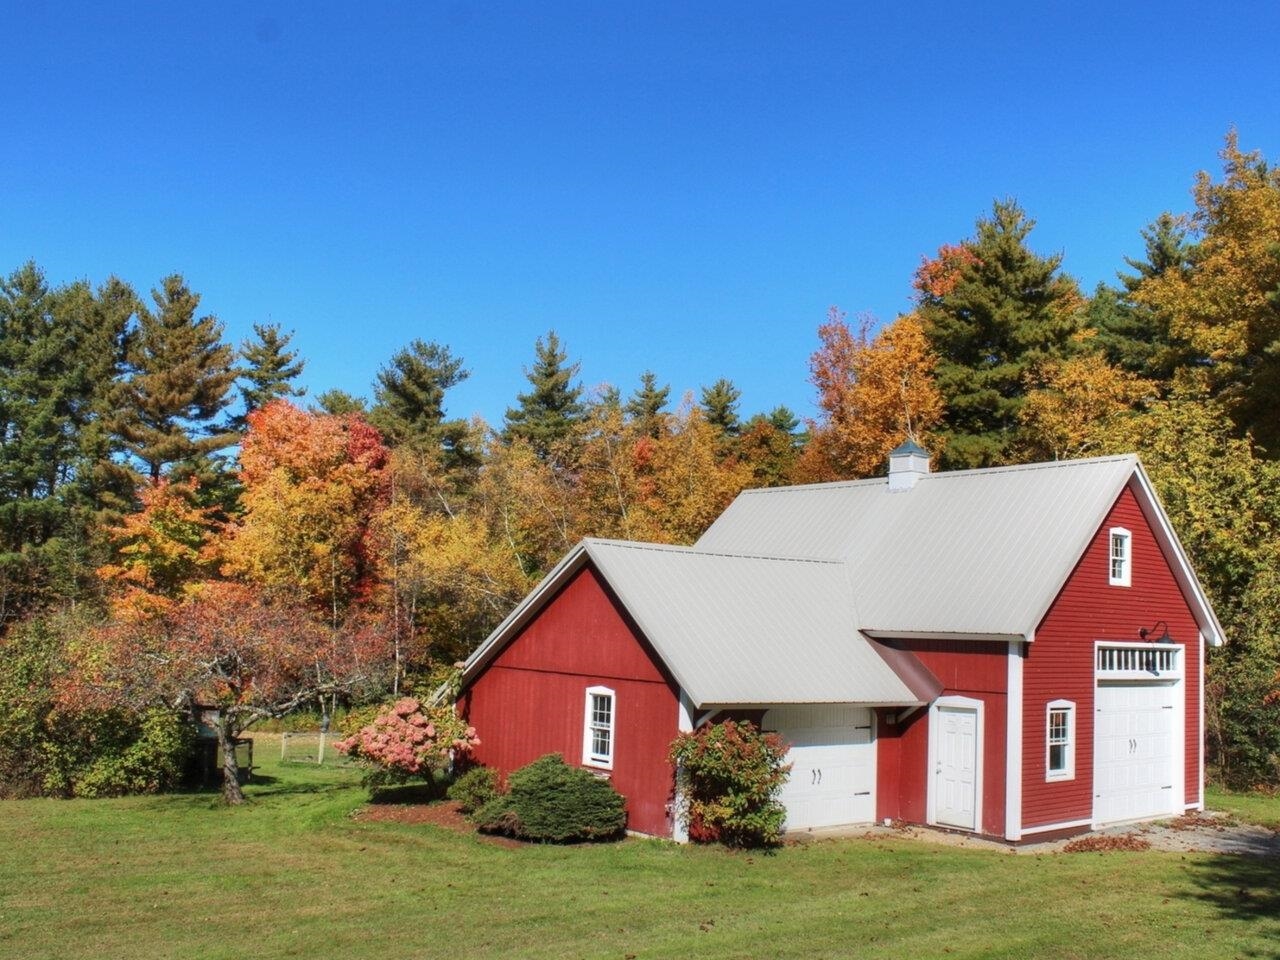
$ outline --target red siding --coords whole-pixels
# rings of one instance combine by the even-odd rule
[[[983,747],[984,759],[981,833],[1003,837],[1005,829],[1005,756],[1007,713],[1007,644],[975,641],[897,641],[893,644],[911,650],[944,686],[943,695],[959,695],[983,700]],[[923,709],[898,726],[886,723],[886,718],[900,711],[883,711],[879,713],[877,756],[877,816],[924,823],[927,815],[928,708]]]
[[[670,835],[672,825],[667,811],[672,785],[672,770],[665,757],[678,728],[678,692],[622,609],[592,569],[586,568],[573,578],[471,684],[462,703],[482,742],[476,757],[504,775],[547,753],[560,752],[571,765],[582,760],[585,689],[599,684],[615,690],[615,742],[612,784],[627,800],[629,829],[656,835]]]
[[[1092,818],[1094,644],[1096,640],[1138,642],[1140,629],[1165,620],[1175,641],[1184,647],[1186,707],[1186,803],[1199,801],[1199,679],[1201,667],[1197,624],[1131,488],[1124,489],[1039,627],[1024,661],[1023,828]],[[1075,779],[1046,783],[1045,729],[1047,703],[1060,698],[1076,702],[1076,734]],[[1109,585],[1109,530],[1121,526],[1131,531],[1132,573],[1129,588]]]

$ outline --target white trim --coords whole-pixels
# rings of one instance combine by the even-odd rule
[[[1024,828],[1022,832],[1024,836],[1039,834],[1085,826],[1092,826],[1092,819],[1084,819]]]
[[[1023,680],[1024,658],[1022,641],[1010,641],[1008,645],[1007,663],[1006,724],[1006,756],[1005,839],[1016,842],[1021,838],[1022,802],[1024,685]]]
[[[1179,679],[1175,684],[1171,737],[1173,742],[1172,773],[1171,783],[1173,796],[1171,805],[1173,814],[1179,814],[1185,809],[1186,787],[1186,722],[1187,710],[1186,697],[1187,685],[1184,679]],[[1185,659],[1185,649],[1182,654]]]
[[[1045,709],[1045,782],[1060,782],[1074,780],[1076,775],[1075,757],[1076,751],[1077,705],[1073,700],[1057,699],[1047,703]],[[1054,712],[1066,712],[1065,766],[1062,770],[1053,771],[1051,761],[1051,734],[1052,728],[1051,717]]]
[[[672,822],[671,838],[677,843],[685,843],[689,841],[687,824],[681,815],[684,805],[684,798],[679,786],[678,770],[673,801],[670,807]],[[678,699],[677,729],[679,733],[691,733],[696,728],[694,714],[696,708],[691,698],[684,689],[680,689]]]
[[[1185,647],[1180,643],[1165,644],[1148,641],[1133,642],[1129,641],[1095,640],[1093,655],[1095,681],[1111,681],[1130,682],[1182,680],[1185,676]],[[1100,655],[1103,650],[1135,652],[1141,656],[1128,657],[1129,666],[1123,666],[1126,658],[1120,657],[1107,658]],[[1102,670],[1099,665],[1105,658],[1122,663],[1121,667]],[[1174,665],[1171,669],[1158,670],[1161,660],[1171,660]]]
[[[939,713],[943,709],[972,711],[975,715],[975,740],[974,827],[972,832],[980,834],[984,831],[982,815],[984,756],[984,702],[979,699],[955,695],[938,697],[930,704],[926,780],[927,788],[926,823],[951,829],[964,829],[950,824],[937,824],[936,805],[937,801],[935,785],[938,759],[937,738],[940,725]]]
[[[1205,718],[1205,683],[1206,661],[1205,638],[1203,631],[1199,631],[1198,668],[1198,678],[1199,718],[1198,729],[1199,733],[1198,754],[1198,809],[1205,809],[1205,751],[1206,743]]]
[[[586,689],[584,699],[583,742],[582,765],[608,770],[612,771],[616,754],[617,696],[613,689],[602,686],[591,686]],[[609,722],[606,726],[593,723],[593,700],[597,697],[607,697],[609,701]],[[608,755],[599,754],[594,751],[593,733],[597,729],[607,730],[609,747]]]
[[[1113,586],[1131,587],[1133,560],[1132,532],[1126,528],[1120,527],[1113,527],[1109,530],[1107,542],[1107,552],[1109,584]],[[1117,557],[1115,550],[1117,540],[1121,540],[1122,546],[1121,555]],[[1120,562],[1120,574],[1115,574],[1115,563],[1118,558]]]

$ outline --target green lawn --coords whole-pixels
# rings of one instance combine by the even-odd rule
[[[1280,956],[1280,864],[1271,861],[1148,853],[1031,856],[966,850],[900,840],[823,842],[754,856],[640,840],[602,846],[506,848],[438,828],[352,821],[349,814],[364,801],[352,770],[279,767],[268,749],[258,756],[271,780],[250,788],[251,805],[228,811],[207,794],[103,801],[13,801],[0,804],[0,956],[17,958],[414,957],[804,957],[1197,957]],[[1280,817],[1280,800],[1258,801],[1257,816]]]
[[[1237,793],[1211,786],[1206,790],[1206,804],[1210,809],[1226,812],[1240,822],[1257,824],[1275,830],[1280,830],[1280,795],[1268,795],[1257,793]]]

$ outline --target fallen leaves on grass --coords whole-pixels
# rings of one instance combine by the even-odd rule
[[[1136,852],[1150,850],[1151,842],[1132,833],[1122,835],[1090,835],[1070,841],[1063,848],[1064,853],[1073,853],[1128,851]]]
[[[1206,816],[1197,811],[1191,811],[1183,815],[1168,821],[1167,825],[1170,829],[1182,831],[1201,829],[1207,829],[1222,832],[1232,823],[1228,818],[1220,817]]]

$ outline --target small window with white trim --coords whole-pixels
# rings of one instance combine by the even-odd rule
[[[602,686],[597,686],[586,689],[584,728],[583,764],[608,769],[613,767],[615,721],[616,717],[615,694],[613,690]]]
[[[1069,780],[1074,778],[1075,728],[1075,703],[1064,700],[1056,700],[1047,704],[1046,744],[1046,781]]]
[[[1128,587],[1131,583],[1131,533],[1125,528],[1111,528],[1109,535],[1109,581],[1111,585]]]

